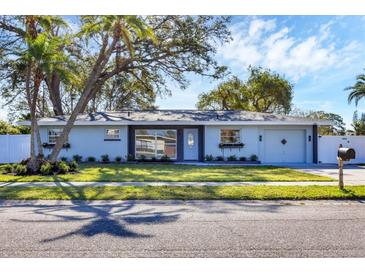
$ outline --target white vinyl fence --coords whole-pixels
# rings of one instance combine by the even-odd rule
[[[30,135],[0,135],[0,163],[15,163],[27,158],[30,156]]]
[[[356,153],[356,159],[349,162],[352,163],[365,163],[365,136],[322,136],[318,138],[318,157],[319,163],[337,163],[337,151],[340,145],[354,149]]]

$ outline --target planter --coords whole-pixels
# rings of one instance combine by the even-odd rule
[[[42,146],[43,148],[50,149],[54,147],[55,145],[56,144],[43,143]],[[62,148],[68,149],[69,147],[70,149],[70,143],[65,143]]]
[[[242,143],[220,143],[219,146],[219,148],[223,149],[226,148],[243,148],[244,146],[244,144]]]

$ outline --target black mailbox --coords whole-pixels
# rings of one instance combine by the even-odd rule
[[[338,150],[338,156],[341,160],[346,161],[348,161],[352,159],[355,159],[355,150],[351,148],[347,148],[341,147]]]

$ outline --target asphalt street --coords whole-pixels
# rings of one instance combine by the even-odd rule
[[[115,201],[0,201],[0,257],[365,257],[365,203],[360,201],[266,201]]]

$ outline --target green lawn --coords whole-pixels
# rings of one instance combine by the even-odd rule
[[[365,199],[365,186],[350,186],[342,191],[335,186],[214,186],[196,187],[150,186],[139,187],[129,186],[116,187],[108,186],[101,187],[0,187],[0,199],[6,199],[29,200],[37,199],[52,200],[147,200],[169,200],[173,199],[184,200],[215,200],[219,199],[226,200],[269,200],[286,199],[291,200],[314,199]]]
[[[215,181],[215,182],[244,181],[334,181],[331,178],[322,176],[314,175],[293,170],[294,169],[266,166],[204,166],[182,165],[164,164],[82,164],[80,167],[80,173],[52,176],[19,176],[0,174],[0,182],[31,182],[38,181],[42,182],[51,181],[73,181],[120,182],[128,182],[132,181],[139,182],[151,182],[155,181],[178,182],[186,181],[187,182],[192,182],[196,181],[200,182]]]

